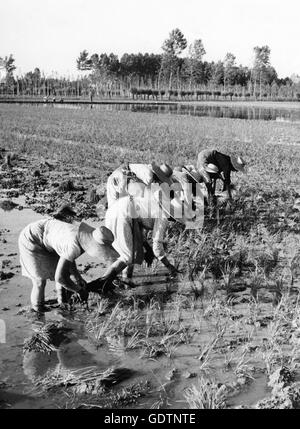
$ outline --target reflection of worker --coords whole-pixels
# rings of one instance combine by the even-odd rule
[[[216,173],[212,174],[221,174],[222,178],[224,182],[223,191],[226,191],[230,200],[232,199],[231,190],[231,172],[244,172],[246,163],[240,156],[234,156],[236,155],[229,156],[215,150],[206,149],[201,151],[198,156],[197,167],[200,172],[204,178],[206,184],[207,184],[209,193],[212,195],[214,194],[214,190],[212,186],[213,180],[209,171],[208,170],[208,166],[211,166],[211,164],[217,167]]]
[[[114,250],[111,245],[114,239],[112,233],[105,227],[93,228],[83,222],[79,225],[74,225],[54,219],[43,219],[30,224],[21,231],[19,238],[19,243],[20,259],[23,275],[31,279],[32,283],[31,304],[34,311],[44,311],[45,288],[47,279],[55,280],[58,300],[60,305],[64,302],[63,291],[65,289],[79,294],[80,299],[84,300],[87,298],[86,283],[82,278],[77,269],[75,260],[85,252],[90,256],[98,258],[102,260],[107,259],[117,260],[118,255]]]
[[[86,349],[76,342],[68,342],[60,345],[57,351],[52,352],[49,354],[33,351],[25,351],[23,359],[23,370],[25,375],[31,382],[35,382],[37,378],[45,375],[47,371],[75,369],[92,366],[97,364],[93,357]]]

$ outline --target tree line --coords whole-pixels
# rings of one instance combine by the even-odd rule
[[[162,54],[144,53],[133,54],[125,53],[120,58],[114,53],[89,54],[87,50],[81,51],[76,61],[78,71],[88,72],[87,76],[78,79],[54,78],[45,77],[38,68],[20,77],[14,77],[15,61],[12,55],[0,59],[0,67],[6,71],[6,77],[0,84],[0,95],[9,93],[15,95],[49,95],[69,97],[95,96],[118,97],[129,96],[133,98],[154,99],[162,98],[200,99],[244,97],[283,99],[300,99],[300,84],[294,82],[288,77],[280,79],[270,60],[271,51],[268,45],[254,47],[254,60],[251,68],[238,65],[234,54],[229,52],[222,61],[212,62],[205,61],[206,51],[202,40],[198,39],[190,44],[178,28],[171,31],[167,39],[162,43]]]

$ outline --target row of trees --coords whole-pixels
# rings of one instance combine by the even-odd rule
[[[265,87],[274,84],[280,85],[293,84],[289,78],[279,79],[275,69],[271,66],[270,59],[271,50],[268,46],[254,47],[254,62],[252,68],[237,65],[235,54],[227,53],[223,61],[213,62],[203,61],[206,51],[201,39],[196,40],[188,46],[187,40],[179,29],[175,29],[170,33],[168,38],[163,42],[161,55],[147,54],[124,54],[120,59],[114,54],[94,54],[90,56],[86,50],[81,52],[77,60],[77,66],[79,70],[91,70],[91,79],[105,85],[109,85],[118,80],[127,87],[148,87],[158,90],[162,89],[175,90],[189,90],[207,87],[210,89],[226,91],[237,90],[237,87],[247,88],[247,92],[252,94],[265,93]],[[183,57],[183,52],[187,50],[187,55]]]
[[[77,70],[84,72],[85,77],[74,79],[45,77],[38,68],[22,76],[14,77],[15,61],[12,55],[0,59],[0,67],[6,74],[0,85],[0,94],[28,95],[81,96],[132,96],[136,98],[156,97],[199,97],[225,97],[288,98],[295,99],[300,92],[300,86],[289,78],[279,79],[276,72],[270,61],[271,50],[268,46],[254,47],[254,61],[251,68],[237,64],[235,54],[227,53],[223,61],[209,62],[204,60],[206,52],[202,39],[198,39],[189,45],[183,34],[179,29],[174,29],[163,43],[161,54],[130,54],[126,53],[120,57],[112,53],[90,54],[85,49],[77,59]]]

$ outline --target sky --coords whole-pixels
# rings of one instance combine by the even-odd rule
[[[25,73],[38,67],[47,74],[56,72],[61,75],[77,76],[76,59],[81,51],[85,49],[90,53],[114,52],[120,56],[125,52],[130,53],[146,52],[161,53],[161,45],[173,28],[180,28],[190,44],[196,39],[202,39],[207,53],[204,58],[208,61],[223,60],[227,52],[231,52],[236,56],[238,64],[251,66],[253,59],[253,47],[268,44],[271,49],[271,62],[281,78],[295,73],[300,75],[300,56],[298,52],[300,37],[300,0],[113,0],[0,0],[0,58],[12,53],[16,61],[17,74]]]

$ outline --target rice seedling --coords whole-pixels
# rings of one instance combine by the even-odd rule
[[[138,331],[137,330],[134,334],[128,337],[124,337],[123,335],[118,335],[111,337],[110,337],[108,346],[111,351],[118,354],[123,354],[128,351],[137,349],[143,346],[145,341],[142,333]]]
[[[252,380],[254,380],[254,378],[252,374],[254,368],[249,365],[250,359],[247,360],[246,357],[247,351],[243,351],[241,355],[239,357],[236,363],[236,368],[235,366],[234,372],[238,378],[238,379],[242,379],[244,384]]]
[[[235,276],[236,272],[236,266],[233,266],[233,268],[229,262],[226,262],[224,268],[221,269],[222,273],[223,283],[223,285],[226,291],[228,297],[230,297],[231,292],[232,282]]]
[[[258,266],[256,266],[255,270],[250,273],[250,290],[252,298],[256,301],[258,300],[258,293],[259,289],[263,286],[264,280],[265,278]]]
[[[116,332],[117,328],[115,323],[117,318],[117,314],[121,312],[121,305],[119,301],[114,307],[112,311],[108,317],[104,320],[99,319],[99,317],[97,313],[88,318],[85,324],[86,329],[90,339],[97,345],[103,345],[103,340],[106,336]]]
[[[204,266],[203,270],[198,274],[197,274],[195,278],[192,272],[191,272],[189,276],[188,286],[189,285],[190,286],[192,294],[196,300],[203,297],[205,289],[205,274],[208,266]]]
[[[220,385],[215,382],[210,380],[203,377],[199,377],[198,384],[185,389],[184,393],[184,397],[190,409],[222,409],[226,408],[226,388],[224,385]]]
[[[223,337],[226,329],[227,328],[223,326],[207,344],[202,349],[200,354],[197,359],[200,361],[200,365],[199,369],[203,372],[209,372],[210,368],[210,364],[212,357],[213,352],[214,352],[216,347],[219,342]]]
[[[175,351],[179,344],[191,342],[190,341],[191,338],[188,332],[188,328],[181,327],[177,331],[172,327],[163,335],[160,340],[156,341],[151,341],[147,338],[144,343],[144,348],[142,351],[141,358],[155,359],[159,357],[164,355],[170,358],[174,355]]]
[[[103,298],[98,298],[97,301],[97,308],[93,311],[95,311],[95,316],[97,317],[105,315],[107,313],[109,305],[109,299]]]

